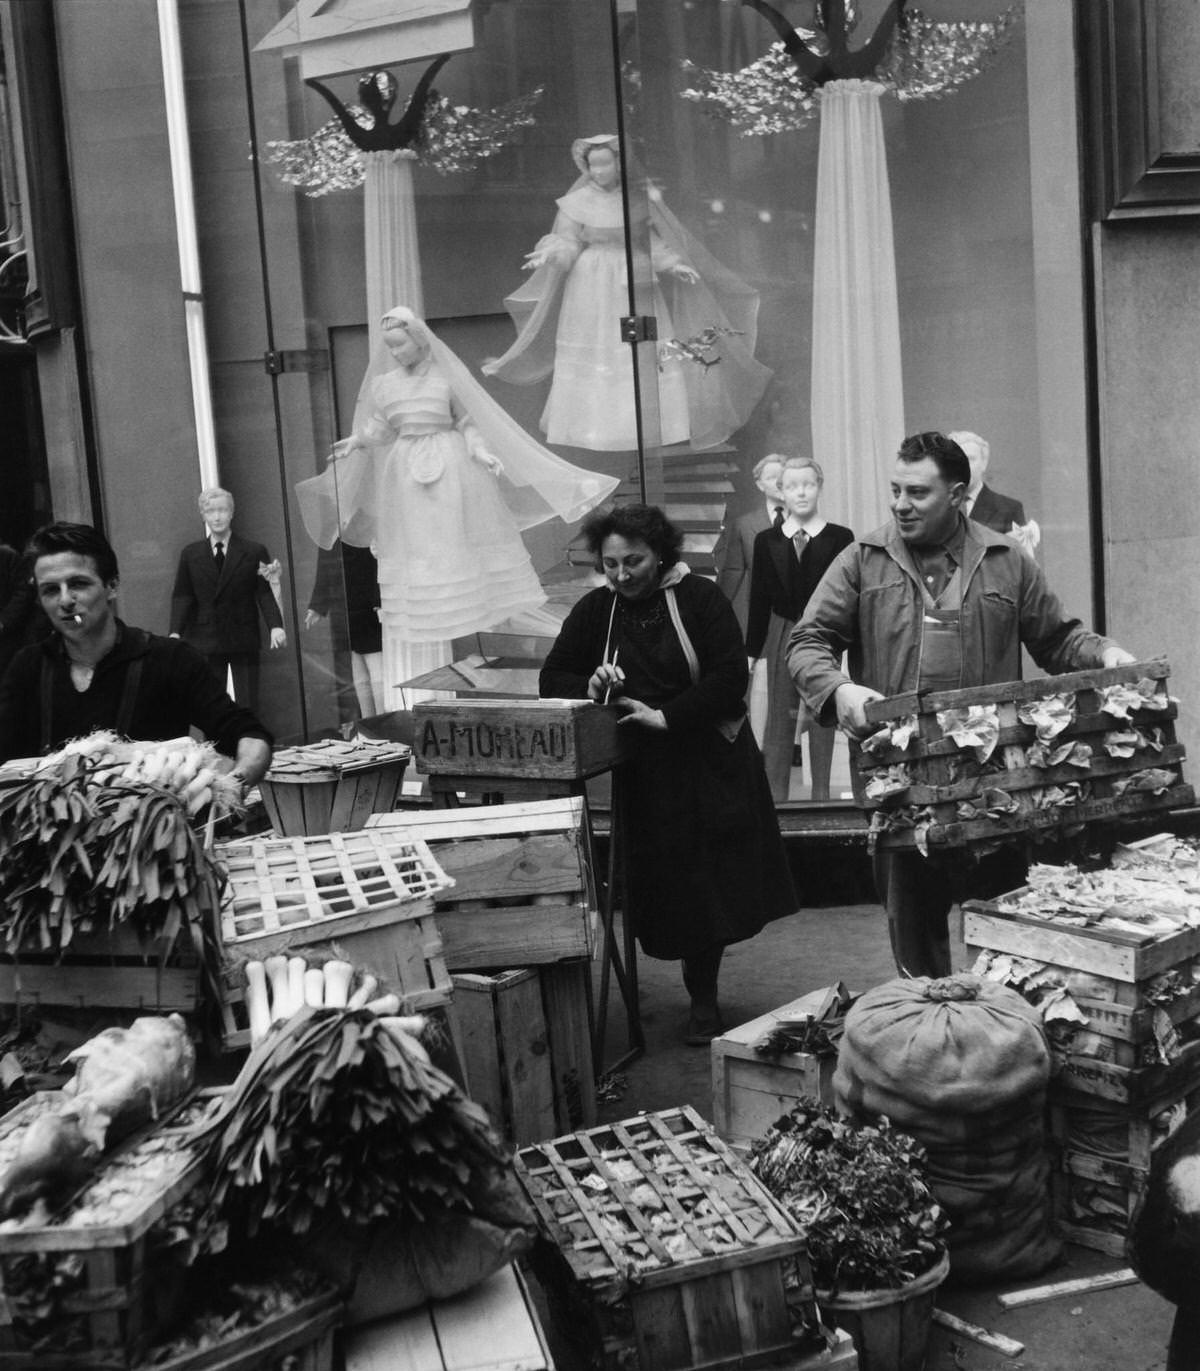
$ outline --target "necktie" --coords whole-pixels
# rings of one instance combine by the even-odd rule
[[[798,561],[802,560],[804,550],[808,540],[808,536],[806,532],[801,529],[794,534],[792,539]]]
[[[777,504],[774,508],[773,528],[780,528],[784,517],[783,507]]]
[[[214,550],[214,559],[217,571],[219,576],[223,569],[225,558],[224,544],[218,541],[215,545]]]

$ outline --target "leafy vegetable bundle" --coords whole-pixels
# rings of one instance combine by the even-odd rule
[[[402,1027],[408,1021],[378,1016],[366,1008],[354,1010],[307,1007],[278,1027],[252,1053],[233,1087],[213,1141],[214,1181],[211,1206],[251,1233],[267,1222],[299,1235],[326,1218],[367,1225],[379,1220],[433,1220],[449,1211],[484,1214],[498,1222],[496,1207],[511,1171],[510,1158],[481,1108],[465,1098],[452,1080],[428,1061],[423,1049]]]
[[[77,933],[102,932],[127,921],[144,941],[161,936],[169,946],[186,923],[198,938],[204,937],[219,907],[221,878],[189,824],[187,804],[181,796],[153,782],[112,778],[100,785],[96,780],[96,761],[85,753],[63,756],[57,766],[0,792],[0,928],[9,951],[65,951]]]
[[[925,1151],[909,1136],[892,1129],[885,1119],[877,1126],[859,1126],[843,1120],[813,1101],[798,1104],[754,1144],[750,1160],[751,1169],[806,1231],[815,1285],[831,1291],[895,1288],[935,1267],[945,1251],[941,1236],[948,1222],[924,1178]]]

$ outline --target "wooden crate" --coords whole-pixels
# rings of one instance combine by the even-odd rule
[[[538,1272],[552,1299],[559,1297],[574,1311],[573,1322],[591,1333],[598,1365],[614,1370],[677,1371],[702,1366],[711,1371],[799,1357],[820,1347],[800,1345],[791,1332],[797,1323],[817,1326],[804,1236],[788,1214],[694,1110],[683,1108],[653,1113],[541,1143],[518,1152],[517,1169],[547,1238]]]
[[[86,1371],[100,1367],[126,1368],[136,1364],[161,1326],[177,1313],[172,1298],[187,1284],[185,1267],[173,1273],[152,1262],[148,1233],[152,1226],[205,1179],[203,1152],[193,1127],[216,1103],[217,1092],[198,1092],[170,1109],[163,1120],[130,1136],[107,1156],[101,1169],[58,1214],[0,1231],[0,1277],[7,1296],[0,1303],[0,1368],[27,1371]],[[41,1311],[53,1328],[32,1330],[21,1308],[22,1271],[32,1266],[51,1267],[62,1263],[53,1310]],[[61,1099],[60,1092],[38,1092],[0,1119],[0,1166],[6,1167],[26,1130]],[[87,1207],[105,1193],[104,1211],[89,1219]]]
[[[454,974],[454,1000],[451,1010],[456,1022],[469,1096],[486,1108],[498,1129],[517,1147],[594,1123],[596,1115],[588,1005],[590,966],[588,962],[568,962],[490,974]]]
[[[1120,819],[1193,804],[1193,788],[1183,783],[1181,764],[1186,753],[1175,737],[1176,705],[1167,698],[1168,663],[1160,660],[1104,670],[1083,671],[1029,681],[1008,682],[959,690],[915,693],[867,703],[867,721],[880,726],[915,716],[919,732],[905,748],[887,748],[857,755],[851,770],[856,802],[873,811],[872,826],[877,843],[886,847],[913,847],[917,843],[912,821],[923,814],[929,821],[925,836],[929,849],[964,847],[1019,835],[1046,836],[1087,822]],[[1020,707],[1056,694],[1071,694],[1075,702],[1076,716],[1054,742],[1078,741],[1093,746],[1092,765],[1086,771],[1065,763],[1052,766],[1030,766],[1027,753],[1036,736],[1035,725],[1018,720]],[[994,704],[1000,724],[998,744],[989,762],[977,761],[973,750],[944,735],[936,717],[939,711]],[[1107,687],[1150,679],[1164,708],[1135,710],[1127,721],[1103,712],[1100,691]],[[1105,733],[1133,727],[1162,729],[1163,748],[1139,747],[1130,758],[1109,757],[1099,746]],[[1176,778],[1164,793],[1118,790],[1132,774],[1150,768],[1164,768]],[[880,800],[866,798],[867,783],[894,766],[904,766],[910,784]],[[1086,793],[1078,802],[1041,806],[1040,799],[1044,787],[1082,781]],[[971,809],[986,790],[1006,793],[1016,804],[1014,811],[988,815]]]
[[[367,830],[419,835],[453,884],[434,892],[434,906],[446,962],[452,971],[488,971],[594,956],[597,901],[592,871],[590,837],[583,798],[574,796],[536,802],[373,816]]]
[[[393,809],[399,799],[404,773],[412,753],[409,747],[397,742],[357,739],[352,741],[328,740],[282,749],[274,753],[270,769],[258,786],[273,829],[283,836],[317,835],[361,829],[371,814]]]
[[[120,1010],[162,1013],[195,1011],[201,994],[201,964],[188,929],[183,929],[170,944],[160,938],[143,949],[132,927],[122,923],[110,932],[76,935],[62,957],[36,952],[0,955],[0,1003],[35,1010],[41,1007]]]
[[[414,750],[420,771],[432,774],[577,780],[597,775],[624,760],[628,743],[617,726],[620,710],[585,700],[516,700],[468,699],[421,703],[414,708]]]
[[[219,844],[215,854],[229,876],[221,916],[221,933],[226,966],[223,981],[223,1029],[226,1048],[242,1047],[249,1041],[243,984],[236,965],[248,959],[315,949],[333,953],[361,969],[370,971],[400,995],[410,1013],[448,1005],[452,989],[433,915],[433,894],[449,882],[423,842],[406,833],[363,831],[315,838],[255,839]]]
[[[267,1319],[255,1327],[227,1334],[215,1344],[153,1364],[155,1371],[332,1371],[334,1364],[334,1335],[342,1320],[343,1302],[336,1290],[301,1301],[290,1310]]]
[[[1116,1256],[1123,1256],[1125,1235],[1136,1204],[1146,1184],[1153,1151],[1200,1101],[1200,1079],[1183,1089],[1137,1104],[1119,1103],[1070,1089],[1062,1080],[1053,1081],[1047,1101],[1047,1126],[1056,1159],[1051,1182],[1052,1205],[1056,1227],[1068,1241]],[[1097,1196],[1107,1201],[1117,1211],[1104,1216],[1091,1212],[1086,1201]]]
[[[516,1267],[510,1264],[475,1286],[452,1298],[429,1302],[418,1309],[347,1331],[343,1338],[345,1371],[554,1371],[554,1364],[525,1281]]]
[[[782,1020],[801,1020],[819,1013],[830,991],[822,988],[722,1034],[711,1043],[713,1120],[718,1133],[736,1150],[745,1151],[755,1139],[764,1136],[779,1117],[787,1112],[803,1097],[815,1098],[831,1108],[834,1102],[832,1084],[837,1054],[821,1057],[805,1052],[786,1053],[772,1059],[758,1054],[754,1048]]]

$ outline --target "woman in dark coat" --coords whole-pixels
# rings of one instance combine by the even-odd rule
[[[787,458],[778,478],[786,516],[782,523],[757,534],[753,550],[746,642],[750,660],[767,657],[768,709],[762,747],[769,784],[775,801],[787,800],[798,714],[803,707],[787,666],[787,641],[827,568],[855,538],[849,528],[824,521],[818,510],[823,483],[822,469],[809,458]],[[811,799],[828,799],[835,730],[805,716],[811,763]]]
[[[655,506],[629,505],[589,517],[582,532],[608,583],[588,593],[570,612],[541,670],[539,686],[542,697],[610,698],[627,712],[620,725],[637,734],[634,755],[621,769],[617,792],[624,832],[625,912],[647,956],[683,960],[683,980],[692,1000],[687,1042],[702,1045],[722,1031],[716,996],[723,947],[753,936],[769,921],[793,912],[797,905],[761,757],[744,714],[748,674],[743,639],[730,603],[713,583],[693,574],[679,559],[682,535]]]

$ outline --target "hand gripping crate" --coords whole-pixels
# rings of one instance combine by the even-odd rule
[[[240,962],[280,954],[304,954],[309,948],[329,952],[377,976],[384,985],[400,994],[408,1013],[440,1008],[450,1003],[452,987],[442,954],[442,942],[432,916],[434,894],[451,883],[422,841],[409,833],[372,830],[307,838],[254,839],[218,844],[215,855],[229,877],[221,917],[221,933],[226,969],[223,979],[223,1033],[226,1048],[245,1046],[249,1039]]]
[[[914,847],[921,837],[931,852],[1021,836],[1044,837],[1093,821],[1107,821],[1190,805],[1195,795],[1182,776],[1183,748],[1175,739],[1176,704],[1167,696],[1168,663],[1159,661],[956,690],[906,694],[866,705],[867,720],[883,729],[915,719],[916,733],[902,748],[883,741],[857,755],[851,772],[856,801],[871,811],[874,840],[883,847]],[[958,720],[979,706],[994,711],[998,732],[991,757],[981,760],[974,745],[959,743],[938,720],[952,710]],[[1038,722],[1022,720],[1052,696],[1065,696],[1070,721],[1043,746],[1038,746]],[[1141,689],[1140,703],[1114,701],[1113,687]],[[1127,734],[1131,756],[1110,755],[1114,735]]]
[[[591,1336],[598,1364],[610,1371],[676,1371],[703,1366],[708,1371],[779,1361],[792,1366],[821,1348],[804,1238],[796,1223],[705,1122],[690,1108],[661,1111],[543,1142],[518,1152],[518,1172],[548,1240],[537,1273],[552,1300],[559,1299],[571,1312],[574,1326]],[[814,1331],[808,1343],[793,1334],[797,1325]]]
[[[155,1252],[153,1227],[205,1179],[203,1153],[194,1129],[215,1105],[217,1092],[199,1092],[171,1109],[161,1122],[137,1131],[107,1155],[100,1169],[63,1208],[46,1219],[35,1214],[0,1233],[0,1370],[12,1371],[92,1371],[96,1368],[129,1368],[137,1363],[160,1328],[178,1313],[175,1306],[188,1278],[186,1268],[171,1269]],[[8,1168],[27,1129],[59,1103],[61,1092],[38,1092],[0,1119],[0,1171]]]
[[[396,805],[412,749],[397,742],[356,739],[351,741],[325,740],[275,751],[270,769],[258,786],[273,829],[282,836],[316,835],[362,829],[371,813],[391,811]]]
[[[711,1043],[713,1120],[718,1133],[741,1154],[757,1139],[766,1135],[773,1124],[802,1098],[813,1098],[830,1107],[834,1105],[832,1081],[836,1063],[836,1050],[825,1056],[799,1051],[766,1057],[756,1048],[780,1023],[819,1019],[837,990],[836,986],[814,991],[722,1034]]]

